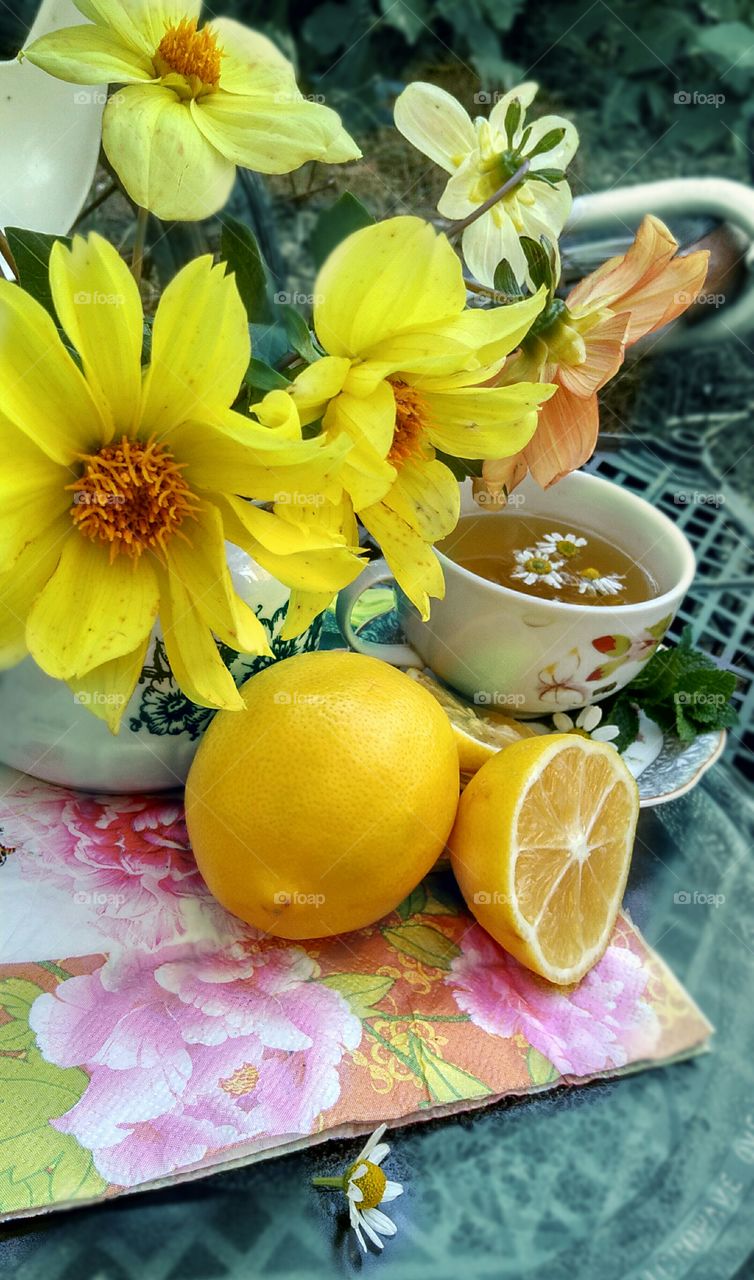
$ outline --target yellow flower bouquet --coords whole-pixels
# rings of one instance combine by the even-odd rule
[[[0,652],[3,668],[19,667],[17,689],[42,678],[44,695],[93,713],[104,733],[145,728],[144,698],[160,702],[161,733],[192,742],[180,757],[160,756],[155,786],[181,781],[199,735],[214,710],[242,708],[237,681],[275,657],[313,646],[322,612],[364,566],[361,531],[379,545],[401,589],[426,620],[445,583],[433,545],[452,532],[459,518],[459,477],[472,474],[477,492],[502,502],[528,470],[545,487],[584,462],[594,448],[597,426],[596,392],[619,368],[626,346],[681,312],[704,282],[706,254],[675,258],[676,244],[661,223],[649,218],[628,254],[606,265],[562,299],[558,242],[572,201],[565,171],[579,142],[572,123],[553,115],[526,122],[537,86],[514,87],[475,123],[453,97],[430,84],[410,84],[394,105],[397,130],[449,175],[435,224],[406,213],[377,222],[352,198],[335,206],[328,234],[331,247],[314,282],[311,315],[272,300],[272,278],[251,229],[226,215],[219,255],[201,255],[178,270],[153,307],[141,281],[151,228],[156,249],[160,220],[192,222],[219,213],[229,199],[238,168],[261,174],[288,174],[307,162],[350,163],[362,155],[333,109],[300,93],[292,64],[268,38],[229,19],[203,19],[194,0],[75,0],[85,22],[41,35],[19,56],[62,81],[104,87],[103,156],[136,214],[131,263],[101,235],[42,237],[11,228],[3,245],[14,279],[0,282],[0,432],[3,443],[0,524]],[[41,763],[44,736],[10,761],[57,780],[72,780],[69,767]],[[260,321],[283,342],[275,357],[255,344]],[[150,776],[124,767],[123,790]],[[92,748],[82,765],[92,786]]]

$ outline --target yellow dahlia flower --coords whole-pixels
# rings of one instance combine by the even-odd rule
[[[116,250],[94,235],[75,239],[71,250],[56,242],[50,259],[50,283],[59,320],[81,364],[69,354],[49,313],[18,286],[0,281],[0,438],[4,463],[0,476],[0,666],[13,666],[29,652],[44,671],[82,690],[107,694],[89,704],[115,727],[138,678],[151,629],[159,616],[170,664],[183,691],[200,705],[241,710],[243,701],[220,658],[213,635],[241,653],[270,653],[265,633],[254,612],[234,593],[225,558],[226,537],[293,588],[333,592],[359,573],[359,561],[336,534],[284,520],[237,497],[239,493],[291,505],[299,490],[333,491],[331,474],[341,463],[342,448],[320,440],[304,441],[284,424],[262,425],[229,411],[251,356],[246,315],[232,277],[205,256],[187,265],[165,290],[154,321],[151,362],[142,376],[142,309],[136,284]]]
[[[436,457],[436,451],[462,459],[481,459],[516,453],[531,437],[537,425],[537,406],[552,394],[554,387],[526,382],[503,388],[483,385],[501,369],[507,354],[519,344],[545,303],[545,292],[509,307],[468,310],[461,265],[447,239],[418,217],[397,217],[360,230],[339,245],[321,269],[314,288],[314,329],[326,356],[300,373],[289,390],[305,426],[320,419],[325,440],[351,444],[338,473],[360,522],[377,538],[399,584],[425,617],[429,616],[429,596],[443,596],[442,569],[430,545],[453,530],[459,515],[459,486],[450,468]]]
[[[525,282],[529,268],[519,238],[526,235],[538,242],[541,236],[556,244],[571,208],[571,192],[562,175],[578,147],[578,132],[568,120],[558,116],[544,116],[527,126],[524,116],[539,87],[533,82],[524,83],[498,99],[487,118],[477,117],[473,122],[459,102],[447,92],[429,83],[413,82],[397,98],[394,113],[395,125],[411,144],[451,174],[437,210],[450,220],[464,219],[488,199],[528,161],[528,170],[522,181],[462,232],[462,254],[476,280],[492,287],[497,265],[506,258],[518,282]]]
[[[166,220],[196,220],[213,214],[225,204],[233,184],[237,165],[268,174],[287,173],[310,159],[336,163],[357,159],[361,153],[332,109],[301,97],[292,67],[269,39],[230,19],[214,19],[199,27],[201,0],[76,0],[76,6],[93,24],[65,28],[40,37],[23,52],[30,61],[60,79],[81,84],[114,84],[127,86],[108,100],[103,119],[103,143],[108,159],[134,202]]]

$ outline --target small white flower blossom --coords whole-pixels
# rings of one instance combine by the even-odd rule
[[[595,569],[588,569],[579,573],[578,577],[580,594],[619,595],[623,590],[624,575],[616,574],[601,575]]]
[[[575,721],[570,715],[562,712],[556,712],[553,716],[553,724],[561,733],[573,733],[612,745],[621,732],[616,725],[600,725],[603,713],[601,708],[597,706],[589,706],[580,711]]]
[[[543,584],[556,588],[562,587],[565,582],[564,577],[558,572],[562,566],[562,560],[552,559],[541,554],[537,547],[514,551],[514,557],[518,565],[513,571],[510,577],[523,581],[526,585]]]
[[[341,1189],[347,1197],[350,1222],[362,1249],[366,1254],[367,1248],[362,1231],[378,1249],[384,1248],[381,1236],[394,1236],[397,1231],[396,1224],[378,1207],[402,1195],[403,1188],[400,1183],[389,1181],[380,1166],[391,1148],[381,1141],[387,1127],[383,1123],[370,1137],[357,1158],[341,1177],[314,1178],[314,1185]]]
[[[568,559],[578,554],[578,550],[587,545],[587,539],[579,536],[572,532],[562,533],[554,531],[545,535],[537,545],[537,550],[546,555],[558,555]]]

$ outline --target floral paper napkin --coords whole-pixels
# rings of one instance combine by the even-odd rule
[[[469,917],[447,868],[437,867],[391,916],[358,932],[299,945],[259,936],[215,903],[200,878],[188,844],[181,801],[170,797],[93,797],[46,785],[3,769],[0,785],[0,1216],[8,1217],[159,1185],[335,1137],[484,1105],[507,1094],[523,1094],[692,1055],[703,1048],[712,1029],[672,974],[623,917],[602,960],[576,989],[558,990],[535,978],[498,947]]]

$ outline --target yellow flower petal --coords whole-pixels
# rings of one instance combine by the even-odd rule
[[[324,549],[304,550],[295,554],[280,556],[268,551],[259,545],[253,555],[260,565],[289,587],[319,593],[329,592],[330,596],[356,578],[363,567],[363,562],[347,547],[333,547]]]
[[[29,653],[26,638],[26,623],[29,612],[38,595],[53,573],[59,560],[67,536],[73,533],[69,518],[62,516],[39,528],[33,541],[29,543],[12,567],[0,575],[0,668],[13,666]]]
[[[233,163],[265,174],[284,174],[296,169],[309,160],[340,162],[358,159],[362,153],[344,131],[338,114],[326,106],[301,98],[287,97],[283,92],[267,97],[224,93],[220,91],[191,101],[192,117],[197,127],[212,146]]]
[[[333,598],[334,593],[328,591],[324,592],[310,592],[293,589],[291,593],[283,626],[280,634],[283,641],[297,638],[322,613],[328,608]]]
[[[476,137],[473,124],[468,114],[454,97],[437,86],[423,82],[412,82],[397,98],[394,110],[395,126],[412,145],[449,173],[455,172],[467,153],[476,147]]]
[[[23,550],[54,517],[71,506],[71,495],[64,490],[72,478],[68,469],[54,462],[28,437],[0,414],[0,448],[10,464],[0,468],[0,568],[5,572]]]
[[[27,646],[40,667],[53,677],[67,680],[86,673],[96,666],[133,651],[150,631],[158,612],[158,587],[153,567],[143,556],[137,565],[127,556],[118,554],[111,563],[106,548],[76,534],[65,539],[58,566],[31,609],[27,627]]]
[[[185,423],[170,435],[182,462],[188,465],[183,473],[192,488],[252,497],[260,501],[298,501],[301,494],[319,493],[338,498],[340,488],[338,477],[345,457],[352,446],[346,436],[329,442],[320,437],[309,440],[293,441],[284,440],[250,420],[235,414],[225,416],[226,425],[221,429],[194,422]]]
[[[267,393],[263,400],[250,407],[250,414],[254,415],[261,424],[281,438],[289,440],[298,440],[302,439],[301,422],[297,405],[289,393],[281,389],[276,389]]]
[[[60,80],[81,84],[122,84],[148,82],[156,79],[153,65],[147,53],[128,46],[117,34],[98,26],[79,25],[50,32],[32,43],[23,53],[29,61]]]
[[[186,538],[173,538],[168,546],[167,559],[171,577],[179,580],[189,595],[203,621],[221,641],[239,652],[269,655],[271,651],[262,625],[254,612],[235,592],[226,560],[223,524],[219,511],[207,503],[191,522],[186,524]]]
[[[444,339],[454,342],[474,353],[480,365],[484,366],[499,362],[519,345],[546,304],[547,298],[546,289],[540,288],[537,293],[523,301],[503,306],[467,309],[460,315],[437,326],[433,334],[440,345]],[[414,366],[402,366],[411,371]]]
[[[372,347],[399,332],[429,325],[462,311],[466,295],[460,263],[446,238],[418,217],[395,217],[357,231],[340,244],[326,261],[315,282],[314,326],[321,343],[330,354],[344,356],[368,355]]]
[[[401,515],[390,509],[382,502],[360,512],[360,520],[378,542],[398,584],[419,611],[423,620],[427,620],[430,613],[429,596],[442,598],[445,590],[443,574],[440,564],[431,547]]]
[[[328,438],[346,437],[352,445],[340,472],[343,485],[349,494],[356,510],[381,500],[395,479],[395,469],[386,459],[394,435],[396,412],[392,389],[387,382],[380,382],[370,397],[358,398],[342,393],[329,403],[323,422]]]
[[[160,621],[167,655],[177,683],[192,701],[204,707],[242,711],[245,705],[230,673],[223,663],[209,628],[201,617],[189,593],[178,578],[160,568]]]
[[[113,734],[117,734],[122,718],[142,670],[150,637],[149,633],[133,652],[111,660],[68,682],[75,697],[92,714],[106,723]]]
[[[153,327],[151,361],[144,383],[142,418],[143,430],[165,432],[189,419],[209,420],[226,409],[236,396],[249,363],[250,347],[246,314],[233,275],[225,275],[223,265],[213,266],[211,256],[205,255],[184,267],[165,289],[159,304]]]
[[[478,459],[503,457],[516,453],[526,445],[537,428],[537,406],[552,396],[556,388],[551,384],[521,383],[509,387],[495,388],[464,388],[434,393],[422,389],[422,395],[429,411],[428,435],[433,444],[444,452],[457,457]]]
[[[143,315],[138,286],[118,251],[98,235],[92,234],[86,240],[75,236],[71,250],[58,240],[53,247],[50,259],[50,279],[56,310],[70,341],[80,354],[85,374],[99,406],[104,421],[109,422],[111,430],[130,432],[137,420],[141,395],[141,356],[143,332]]]
[[[400,469],[395,483],[384,501],[383,505],[396,513],[426,542],[436,542],[451,532],[456,526],[460,512],[460,491],[458,482],[448,467],[436,460],[420,462],[408,461]]]
[[[283,71],[295,82],[293,66],[272,41],[265,36],[226,16],[207,22],[207,28],[216,35],[223,54],[219,87],[227,92],[252,95],[257,89],[260,69],[271,66]]]
[[[301,423],[305,425],[321,416],[328,401],[341,391],[346,380],[350,376],[351,362],[346,358],[324,357],[311,365],[298,374],[291,386],[290,393],[298,408]]]
[[[103,118],[103,145],[109,161],[133,200],[163,220],[194,221],[213,215],[226,203],[235,179],[235,166],[210,144],[196,126],[188,103],[183,102],[168,88],[158,85],[132,85],[121,90],[108,101]]]
[[[325,549],[345,542],[343,535],[336,529],[331,528],[318,518],[319,507],[314,505],[315,517],[311,522],[305,513],[311,509],[301,504],[282,503],[272,512],[261,509],[253,503],[228,495],[213,495],[213,501],[222,514],[226,537],[254,557],[259,546],[277,554],[285,556],[306,550]],[[332,504],[324,503],[325,509]]]
[[[201,7],[201,0],[75,0],[76,6],[82,14],[98,25],[114,32],[131,47],[144,50],[150,55],[154,53],[168,25],[176,25],[184,18],[198,19]]]
[[[106,439],[105,427],[83,376],[61,342],[53,320],[43,307],[19,287],[6,281],[0,281],[0,380],[3,413],[53,460],[67,464],[80,452],[87,452],[100,446]]]

